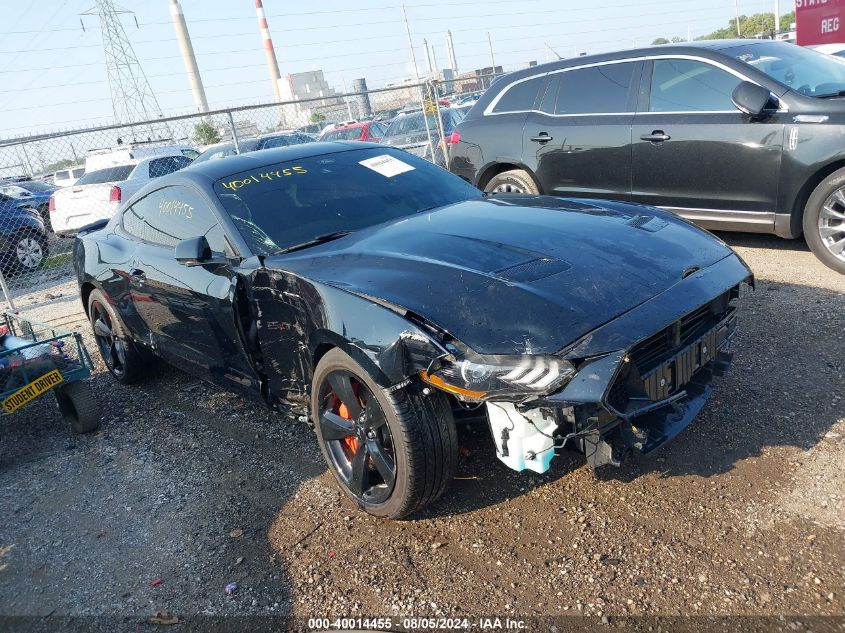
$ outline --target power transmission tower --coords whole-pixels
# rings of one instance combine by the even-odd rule
[[[95,0],[96,6],[80,14],[99,17],[108,80],[114,116],[117,123],[126,124],[150,121],[163,116],[158,102],[120,20],[120,15],[133,13],[117,5],[111,0]],[[133,135],[141,136],[140,140],[160,140],[171,136],[169,128],[164,123],[153,123],[147,125],[133,127]]]

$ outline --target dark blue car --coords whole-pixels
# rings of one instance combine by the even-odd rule
[[[58,188],[50,184],[38,181],[30,181],[25,181],[9,182],[0,184],[0,194],[3,194],[38,211],[45,226],[49,231],[50,227],[49,209],[48,209],[50,197]]]
[[[48,245],[47,232],[38,210],[34,208],[25,200],[13,198],[0,192],[0,267],[4,274],[17,274],[34,271],[42,265],[48,254]]]

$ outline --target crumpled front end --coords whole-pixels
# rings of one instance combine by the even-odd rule
[[[513,469],[546,472],[556,449],[569,445],[582,449],[590,466],[618,465],[630,451],[650,452],[673,438],[695,418],[711,393],[713,377],[724,373],[731,364],[733,339],[737,324],[737,303],[740,294],[749,284],[742,283],[628,348],[579,363],[577,372],[564,388],[548,396],[523,402],[486,402],[487,414],[499,459]]]
[[[554,355],[529,352],[516,356],[484,356],[460,346],[457,340],[443,342],[449,354],[431,362],[427,370],[418,372],[423,381],[450,393],[468,409],[482,403],[500,460],[515,470],[547,471],[556,450],[568,446],[583,450],[590,466],[617,465],[634,449],[646,454],[667,442],[693,421],[709,397],[714,376],[723,374],[731,364],[733,338],[737,327],[740,298],[754,286],[753,274],[735,253],[711,266],[690,272],[674,286],[620,316],[602,324]]]

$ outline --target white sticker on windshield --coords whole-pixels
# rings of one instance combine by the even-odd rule
[[[393,177],[399,174],[414,170],[414,167],[390,155],[381,155],[358,162],[362,165],[387,177]]]

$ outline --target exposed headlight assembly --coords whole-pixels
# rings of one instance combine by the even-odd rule
[[[468,400],[483,400],[489,397],[509,397],[518,398],[536,394],[546,394],[558,389],[570,380],[576,372],[574,365],[568,361],[554,357],[533,355],[515,356],[481,356],[474,355],[452,361],[442,361],[437,369],[420,372],[421,378],[434,386]]]

